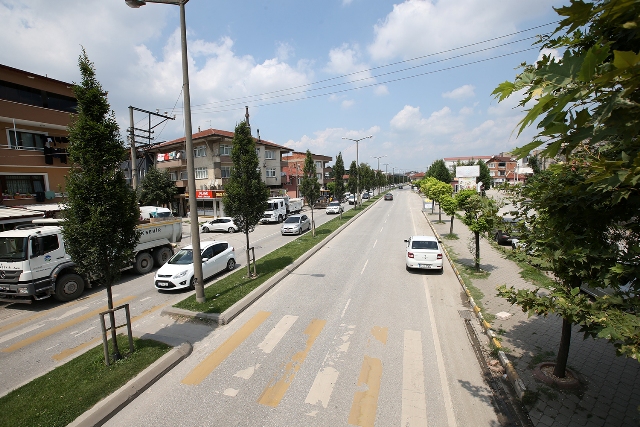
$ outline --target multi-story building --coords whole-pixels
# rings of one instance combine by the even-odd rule
[[[199,213],[216,216],[224,216],[222,201],[225,186],[229,179],[233,165],[231,155],[233,132],[214,129],[206,129],[192,135],[194,157],[195,179],[197,192],[195,196],[197,200]],[[185,149],[185,137],[158,144],[146,151],[155,159],[155,166],[159,169],[168,171],[171,178],[178,188],[178,214],[183,215],[187,210],[188,191]],[[283,169],[287,164],[283,158],[284,154],[293,151],[288,148],[268,141],[256,139],[256,146],[262,178],[273,194],[283,190]]]
[[[306,156],[306,152],[295,152],[295,151],[282,158],[286,164],[283,173],[285,181],[283,186],[290,197],[299,197],[299,190],[298,188],[301,183]],[[312,154],[312,158],[315,164],[317,177],[322,189],[327,190],[326,184],[330,181],[331,168],[326,165],[333,160],[332,157],[316,154]]]
[[[3,65],[0,65],[0,122],[4,127],[0,133],[0,185],[2,192],[2,203],[6,206],[61,202],[65,186],[65,178],[69,170],[67,155],[68,134],[67,129],[73,114],[77,108],[77,102],[72,90],[72,84]]]
[[[479,160],[483,160],[485,163],[493,157],[491,156],[481,155],[479,156],[467,156],[451,157],[447,157],[443,159],[445,164],[449,170],[452,174],[456,165],[465,165],[470,162],[476,163]]]

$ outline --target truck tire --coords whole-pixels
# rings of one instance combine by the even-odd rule
[[[282,223],[283,222],[283,218],[282,215],[279,215],[278,218],[278,223]]]
[[[60,277],[56,283],[56,288],[54,298],[59,301],[66,302],[77,298],[84,292],[85,283],[82,277],[76,274],[66,274]]]
[[[157,249],[154,253],[154,260],[155,264],[159,267],[163,265],[170,259],[173,254],[173,252],[170,248],[166,247],[164,247]]]
[[[136,257],[134,262],[133,269],[136,274],[145,274],[151,271],[154,265],[153,257],[147,252],[140,252]]]

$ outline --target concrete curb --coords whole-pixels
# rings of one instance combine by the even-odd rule
[[[107,422],[109,419],[132,401],[165,374],[190,354],[192,350],[191,343],[185,342],[171,350],[115,392],[99,402],[86,412],[73,421],[69,426],[76,427],[81,427],[100,426]],[[153,339],[153,335],[148,335],[147,338]]]
[[[482,327],[485,333],[489,338],[492,344],[498,351],[498,357],[501,364],[504,368],[508,379],[512,385],[519,399],[522,399],[527,390],[525,384],[519,377],[514,367],[505,354],[501,349],[501,344],[491,326],[483,317],[480,309],[477,305],[472,297],[470,292],[452,260],[446,249],[443,245],[442,248],[459,282],[468,298],[468,300]],[[423,210],[423,214],[436,238],[441,242],[441,238],[433,226],[426,213]]]
[[[183,309],[172,307],[167,307],[161,311],[161,315],[173,315],[214,321],[221,325],[227,324],[234,318],[257,300],[263,295],[291,273],[322,248],[349,225],[383,198],[378,198],[377,200],[365,208],[308,251],[303,254],[298,258],[294,262],[277,273],[222,313],[218,314],[212,313],[198,313]]]

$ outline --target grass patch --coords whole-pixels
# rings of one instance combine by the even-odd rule
[[[256,262],[257,278],[246,278],[246,266],[205,288],[206,303],[197,303],[195,294],[177,303],[174,307],[201,313],[222,313],[234,304],[284,268],[291,264],[302,255],[319,243],[345,223],[363,210],[361,209],[352,209],[343,213],[341,220],[339,215],[316,228],[315,238],[310,231],[259,259]],[[381,196],[377,195],[362,204],[365,208]]]
[[[0,426],[13,427],[45,426],[49,427],[66,426],[101,400],[118,389],[170,350],[170,346],[152,340],[134,339],[135,351],[109,367],[104,365],[104,356],[102,344],[0,398],[0,405],[3,414],[0,418]],[[128,350],[128,340],[126,336],[119,335],[118,340],[121,350]]]
[[[459,240],[459,236],[455,233],[447,233],[449,234],[445,234],[441,235],[442,238],[446,240]]]

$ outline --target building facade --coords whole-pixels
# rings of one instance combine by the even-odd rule
[[[72,90],[72,84],[3,65],[0,65],[0,122],[3,126],[0,136],[0,183],[3,205],[8,206],[62,202],[66,176],[69,170],[67,155],[68,135],[67,129],[77,108],[77,103]]]
[[[283,170],[283,186],[286,192],[289,197],[300,197],[299,192],[299,185],[301,184],[306,156],[306,152],[297,152],[293,151],[282,158],[286,164]],[[327,190],[326,186],[331,180],[331,168],[326,165],[333,160],[332,157],[315,154],[311,154],[316,167],[316,174],[322,190]]]

